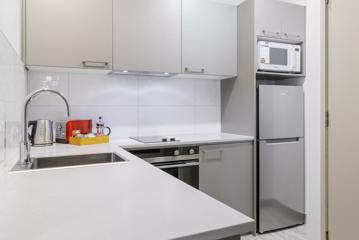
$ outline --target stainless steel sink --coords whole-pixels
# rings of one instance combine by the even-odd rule
[[[78,155],[65,156],[53,157],[35,158],[31,158],[32,163],[28,164],[23,164],[20,162],[13,167],[12,171],[18,171],[29,170],[49,168],[62,167],[73,166],[84,165],[99,164],[103,163],[120,162],[127,162],[115,153],[102,153],[100,154]]]

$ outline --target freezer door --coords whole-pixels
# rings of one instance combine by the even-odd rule
[[[259,197],[259,224],[258,228],[260,233],[273,230],[279,229],[304,223],[305,217],[304,210],[305,196],[304,192],[305,188],[304,175],[304,139],[294,139],[283,142],[279,140],[263,141],[259,142]]]
[[[303,137],[304,133],[304,95],[302,87],[296,86],[263,85],[259,85],[258,94],[259,134],[259,139],[278,139],[298,137]]]

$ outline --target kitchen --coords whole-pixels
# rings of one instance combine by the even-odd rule
[[[251,239],[251,234],[275,239],[277,234],[300,235],[301,239],[318,239],[311,236],[310,228],[320,229],[312,221],[312,195],[312,186],[305,185],[311,178],[306,171],[313,139],[307,133],[312,123],[306,120],[311,109],[306,101],[311,98],[310,89],[302,90],[311,75],[311,45],[307,19],[312,16],[310,5],[271,0],[251,0],[233,3],[206,0],[140,1],[117,0],[64,2],[59,1],[25,0],[19,13],[20,39],[3,25],[2,46],[1,84],[9,87],[1,92],[2,115],[1,130],[1,180],[3,188],[0,210],[6,218],[0,220],[0,228],[4,239],[216,239],[234,238]],[[284,223],[277,223],[285,218],[282,214],[269,222],[263,205],[269,193],[295,211]],[[104,141],[109,143],[78,146],[92,141]],[[282,167],[286,174],[281,175],[270,169]],[[15,46],[15,52],[5,38],[9,36]],[[292,164],[277,162],[287,158],[293,160]],[[271,165],[264,168],[261,158]],[[284,213],[272,206],[276,214]],[[283,102],[275,96],[286,98]],[[299,225],[284,231],[280,230]]]

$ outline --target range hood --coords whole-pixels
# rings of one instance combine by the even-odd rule
[[[110,72],[110,74],[117,75],[128,75],[141,76],[145,76],[162,77],[171,77],[177,74],[173,73],[165,72],[158,72],[142,71],[138,71],[120,70],[114,70]]]

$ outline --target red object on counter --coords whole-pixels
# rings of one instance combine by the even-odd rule
[[[78,130],[79,130],[81,134],[88,134],[92,132],[92,120],[69,120],[66,124],[66,142],[68,143],[70,139],[71,136],[72,138],[73,131]]]

